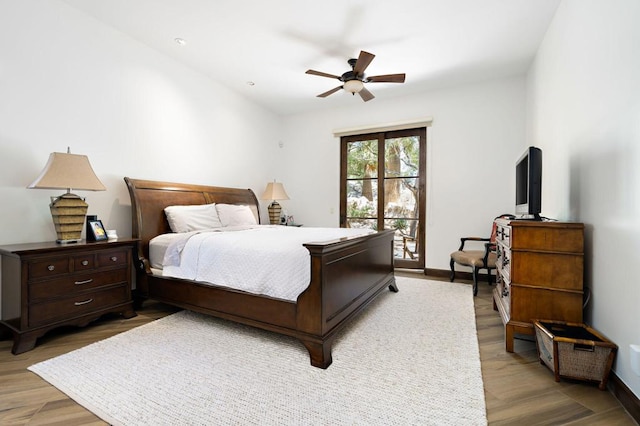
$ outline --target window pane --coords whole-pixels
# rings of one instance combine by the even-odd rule
[[[385,229],[395,229],[396,231],[394,235],[394,257],[399,258],[406,258],[413,259],[417,257],[417,247],[418,241],[416,237],[416,232],[418,225],[418,221],[409,219],[388,219],[384,221],[385,225]]]
[[[385,229],[395,229],[400,235],[404,235],[414,237],[416,232],[418,220],[399,218],[395,219],[386,219],[384,222]]]
[[[395,179],[385,179],[385,218],[406,218],[417,219],[419,203],[418,196],[418,178],[399,178]]]
[[[377,183],[377,179],[367,179],[363,180],[351,180],[347,181],[347,201],[347,218],[375,218],[377,215]]]
[[[385,139],[385,177],[414,177],[418,176],[420,146],[419,141],[419,137],[415,136],[409,137]]]
[[[361,141],[351,142],[347,144],[347,179],[360,178],[377,178],[378,144],[377,140],[370,140],[368,141]]]
[[[370,229],[377,230],[377,219],[366,219],[352,218],[348,218],[347,221],[347,228]]]

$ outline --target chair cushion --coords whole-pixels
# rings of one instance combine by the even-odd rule
[[[451,253],[451,258],[457,263],[461,265],[484,268],[485,266],[483,261],[485,252],[482,250],[469,250],[467,251],[458,251]],[[491,252],[488,257],[489,268],[495,268],[497,255],[495,253]]]

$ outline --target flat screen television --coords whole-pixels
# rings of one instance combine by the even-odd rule
[[[536,147],[529,147],[523,155],[518,160],[516,164],[516,204],[515,208],[517,216],[522,219],[541,220],[540,214],[541,210],[542,174],[542,153],[540,149]]]

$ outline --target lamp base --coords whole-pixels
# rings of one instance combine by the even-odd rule
[[[81,235],[84,225],[86,213],[89,205],[80,197],[71,193],[66,193],[54,199],[53,198],[50,205],[50,209],[57,235],[56,243],[63,244],[76,243],[81,241]]]
[[[280,224],[281,207],[279,203],[278,202],[274,200],[268,207],[269,216],[270,222],[270,224],[275,225]]]

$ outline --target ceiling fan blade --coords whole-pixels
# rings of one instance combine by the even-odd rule
[[[401,74],[394,74],[382,75],[367,77],[366,81],[369,82],[377,82],[400,83],[404,83],[405,79],[405,74],[403,73]]]
[[[328,96],[336,92],[341,89],[342,89],[343,86],[339,86],[337,87],[332,89],[328,91],[318,95],[316,96],[323,98]]]
[[[331,78],[340,79],[340,76],[338,76],[322,72],[309,69],[304,73],[314,75]]]
[[[358,76],[361,76],[374,58],[376,56],[372,54],[365,51],[361,51],[353,69],[354,73]]]
[[[370,91],[363,87],[360,91],[361,92],[358,92],[362,99],[366,102],[374,98],[375,97]]]

